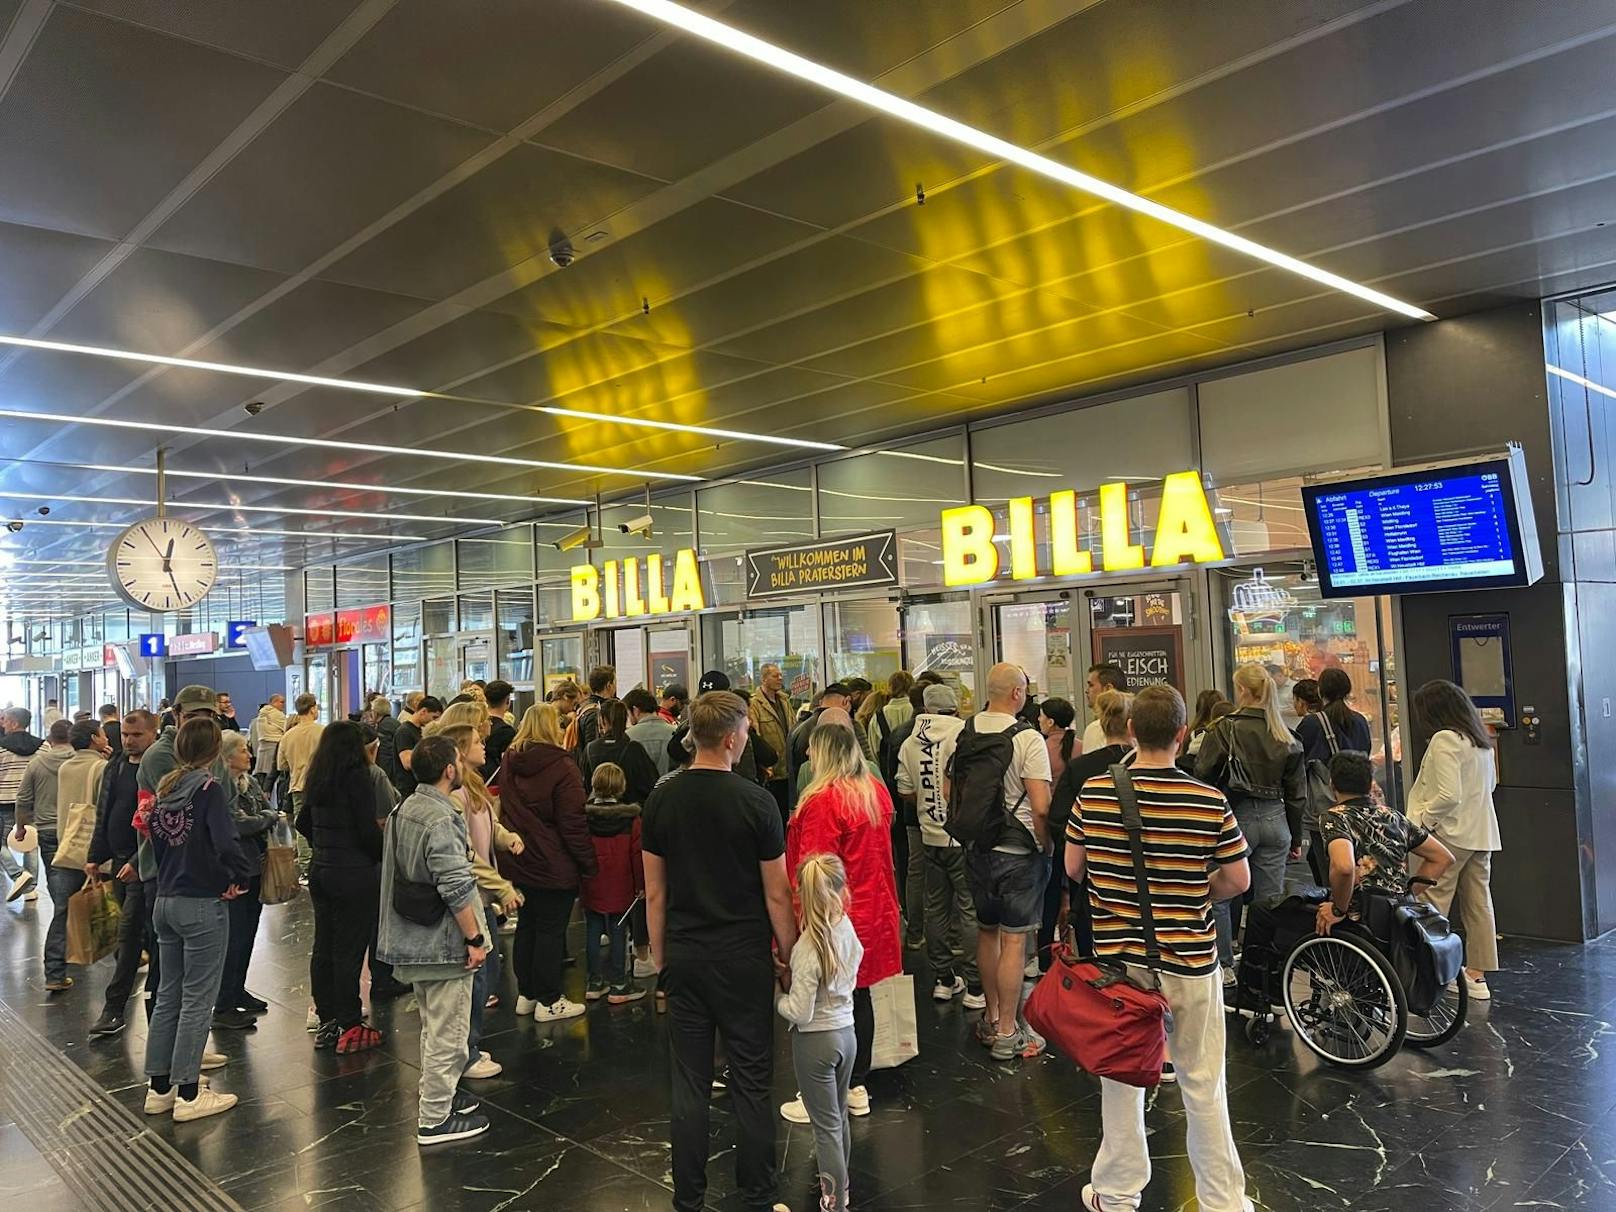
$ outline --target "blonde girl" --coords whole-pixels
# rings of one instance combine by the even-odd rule
[[[848,878],[843,862],[831,853],[809,854],[797,867],[799,938],[791,954],[791,986],[777,998],[777,1011],[790,1023],[794,1068],[799,1082],[799,1100],[813,1126],[820,1185],[820,1212],[841,1212],[848,1207],[848,1171],[850,1159],[850,1085],[858,1047],[854,1026],[854,987],[864,951],[849,916]]]
[[[486,704],[476,700],[469,700],[449,705],[440,716],[423,730],[423,737],[443,734],[448,729],[457,725],[470,725],[477,729],[479,737],[486,740],[491,730],[492,722]]]
[[[539,743],[561,747],[563,733],[559,713],[555,705],[547,702],[533,705],[524,713],[516,734],[509,747],[509,751],[518,752]]]

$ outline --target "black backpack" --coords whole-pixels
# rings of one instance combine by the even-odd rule
[[[986,850],[1000,843],[1007,830],[1026,829],[1015,819],[1014,811],[1025,798],[1025,791],[1012,809],[1007,810],[1004,803],[1004,780],[1014,761],[1014,737],[1033,726],[1022,719],[1000,732],[984,734],[976,731],[973,719],[967,722],[959,734],[947,770],[950,785],[945,830],[955,840],[964,845]]]

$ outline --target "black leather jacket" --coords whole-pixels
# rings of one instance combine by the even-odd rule
[[[139,840],[132,825],[138,794],[133,778],[124,774],[133,765],[126,753],[119,749],[113,754],[103,775],[97,807],[96,824],[88,853],[88,861],[100,864],[115,860],[120,864],[135,855]],[[125,795],[115,801],[120,787],[128,778]]]
[[[1253,706],[1236,711],[1208,729],[1195,763],[1195,776],[1220,788],[1236,808],[1249,803],[1283,802],[1294,848],[1300,845],[1303,837],[1303,817],[1307,806],[1306,771],[1301,745],[1293,736],[1282,742],[1272,735],[1262,710]],[[1236,755],[1245,773],[1244,787],[1231,775],[1230,754]]]

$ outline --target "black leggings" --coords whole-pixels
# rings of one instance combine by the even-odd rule
[[[851,1087],[864,1087],[870,1070],[875,1026],[871,993],[869,987],[859,987],[854,990],[853,1007],[856,1050],[851,1080]]]
[[[562,982],[566,943],[566,933],[577,893],[576,889],[556,890],[522,886],[524,905],[519,916],[513,947],[512,963],[520,995],[549,1006],[562,996]]]

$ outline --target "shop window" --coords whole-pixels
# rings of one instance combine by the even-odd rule
[[[875,685],[881,684],[902,666],[898,602],[882,599],[831,601],[824,605],[828,681],[837,681],[852,677],[863,677]]]
[[[459,589],[478,590],[531,582],[534,574],[533,528],[526,526],[516,526],[497,534],[457,540]]]
[[[957,598],[906,602],[902,610],[902,639],[903,667],[915,675],[929,669],[943,676],[959,695],[961,714],[968,714],[976,708],[975,635],[975,609],[968,598],[962,595]]]
[[[392,667],[394,692],[398,694],[422,688],[420,665],[420,648],[422,613],[421,603],[417,601],[394,602],[392,609],[393,629],[393,650]]]
[[[1197,385],[1202,469],[1220,482],[1248,480],[1265,475],[1381,465],[1384,459],[1379,381],[1379,350],[1371,346],[1206,381]]]
[[[708,666],[724,671],[735,688],[757,690],[763,664],[779,664],[794,706],[804,703],[827,682],[822,673],[818,612],[815,607],[805,605],[749,609],[743,612],[705,615],[701,621],[704,655]]]
[[[1121,480],[1142,485],[1195,466],[1188,390],[1179,389],[1105,403],[973,430],[971,440],[973,494],[977,503],[999,506],[1012,497],[1047,498],[1053,491],[1095,491],[1103,483]]]
[[[336,606],[341,609],[360,607],[387,601],[390,595],[388,558],[383,556],[336,567],[335,572]]]
[[[584,644],[582,635],[576,634],[543,638],[540,642],[540,652],[544,691],[547,696],[561,682],[569,680],[584,685],[583,659]]]
[[[393,555],[391,560],[392,596],[393,601],[415,599],[454,593],[455,587],[454,547],[449,542],[408,549]]]
[[[463,631],[479,631],[491,629],[494,625],[494,595],[490,592],[462,595],[459,599],[458,630]]]
[[[451,633],[457,629],[455,621],[456,615],[454,598],[429,600],[422,603],[422,630],[427,636]]]
[[[962,504],[965,496],[964,435],[952,435],[888,451],[877,451],[825,462],[817,467],[820,533],[827,537],[888,530],[897,531],[900,583],[914,588],[941,584],[941,542],[939,521],[942,510]]]
[[[498,633],[498,673],[500,678],[516,684],[527,684],[533,682],[534,595],[531,588],[498,591],[495,595],[495,608]]]
[[[304,614],[310,614],[330,611],[334,609],[334,570],[330,567],[322,567],[304,571]]]
[[[739,553],[747,549],[782,545],[813,540],[812,475],[808,468],[798,468],[702,489],[697,492],[699,548],[702,557]]]

